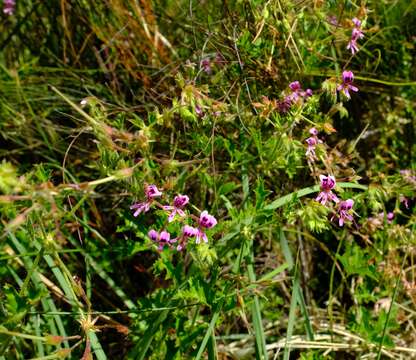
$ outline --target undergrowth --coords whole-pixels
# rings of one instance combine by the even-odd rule
[[[341,359],[374,358],[408,359],[416,357],[414,320],[416,300],[415,265],[416,119],[416,2],[402,0],[334,1],[175,1],[53,1],[3,1],[0,30],[0,359]]]

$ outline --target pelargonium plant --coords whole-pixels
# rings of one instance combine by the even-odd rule
[[[172,204],[164,205],[154,199],[162,197],[163,193],[154,185],[147,185],[145,188],[145,201],[136,203],[130,206],[130,210],[134,210],[133,216],[137,217],[142,213],[146,213],[153,207],[161,209],[168,214],[167,223],[160,232],[152,228],[148,233],[149,238],[154,242],[158,244],[158,249],[162,251],[165,247],[172,248],[176,247],[176,251],[182,251],[187,245],[190,238],[195,238],[195,244],[201,243],[201,239],[204,243],[208,243],[208,237],[205,231],[212,228],[217,224],[217,220],[214,216],[209,214],[207,210],[202,211],[198,217],[184,211],[185,206],[189,203],[189,196],[180,194],[175,196]],[[180,232],[176,237],[172,238],[172,236],[166,228],[166,225],[176,220],[180,221],[184,224]],[[192,221],[192,224],[186,224],[187,221]]]

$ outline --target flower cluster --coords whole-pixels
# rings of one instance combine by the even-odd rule
[[[332,216],[331,221],[338,218],[338,224],[342,227],[346,220],[353,221],[352,210],[354,203],[353,199],[348,199],[344,201],[340,201],[338,197],[332,191],[336,185],[336,181],[334,177],[330,175],[326,176],[324,175],[320,175],[320,185],[321,191],[315,200],[319,202],[323,205],[328,204],[326,203],[332,201],[336,204],[337,213]]]
[[[5,15],[9,15],[9,16],[14,14],[15,10],[16,2],[15,0],[4,0],[3,5],[3,12]]]
[[[315,152],[315,148],[317,144],[322,143],[322,140],[319,139],[317,135],[318,135],[318,130],[314,127],[309,130],[309,132],[311,136],[305,140],[308,146],[305,154],[308,159],[312,162],[313,162],[318,159]]]
[[[151,240],[158,244],[158,249],[162,250],[166,247],[170,248],[175,247],[179,251],[183,250],[186,246],[189,239],[194,238],[196,244],[203,242],[208,243],[208,238],[205,231],[214,227],[217,223],[216,218],[208,213],[206,210],[201,212],[199,218],[191,214],[187,214],[184,210],[185,206],[189,203],[189,196],[180,194],[174,197],[172,205],[162,205],[154,198],[161,197],[163,193],[154,185],[147,185],[145,189],[145,201],[133,204],[130,209],[134,210],[133,216],[137,217],[140,213],[146,213],[153,205],[167,212],[168,216],[167,221],[168,224],[172,222],[177,218],[181,219],[183,223],[187,219],[193,219],[197,223],[195,227],[187,224],[183,225],[180,232],[176,238],[173,238],[167,229],[165,228],[159,232],[153,229],[148,232],[148,235]]]
[[[289,86],[291,93],[285,96],[282,100],[277,103],[277,108],[280,113],[286,113],[291,107],[293,105],[302,101],[306,100],[314,94],[310,88],[303,90],[299,81],[294,81],[289,84]]]
[[[353,18],[352,21],[354,25],[353,30],[352,28],[351,38],[347,46],[347,50],[351,50],[352,55],[353,55],[360,50],[359,49],[357,45],[358,40],[363,38],[364,36],[363,32],[361,30],[361,22],[358,18]]]

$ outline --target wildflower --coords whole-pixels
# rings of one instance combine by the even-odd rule
[[[412,170],[406,169],[402,170],[400,170],[400,173],[406,181],[412,184],[416,185],[416,177],[415,173]]]
[[[348,199],[339,203],[338,212],[338,222],[341,227],[344,225],[345,220],[352,221],[353,221],[353,217],[350,212],[354,204],[354,202],[352,199]]]
[[[353,55],[360,50],[359,49],[357,45],[357,43],[358,39],[362,39],[364,36],[363,32],[361,30],[361,22],[358,18],[353,18],[352,21],[354,25],[353,30],[352,28],[351,38],[347,46],[347,50],[351,50],[352,54]]]
[[[384,223],[384,217],[385,219],[384,212],[380,212],[380,213],[373,217],[368,218],[368,224],[370,228],[373,232],[374,231],[379,228],[382,228]],[[395,216],[394,212],[388,212],[386,216],[387,223],[390,224],[391,224]]]
[[[292,101],[289,95],[282,100],[277,102],[277,108],[279,112],[279,113],[283,114],[287,113],[290,108],[292,104]]]
[[[347,50],[351,50],[352,54],[353,55],[360,50],[359,49],[357,45],[357,43],[358,39],[362,39],[364,36],[363,32],[361,30],[361,22],[358,18],[353,18],[352,21],[354,25],[353,30],[352,28],[351,38],[347,46]]]
[[[198,117],[203,117],[204,113],[204,112],[201,106],[200,105],[196,105],[195,108],[195,112]]]
[[[402,194],[400,194],[399,199],[400,203],[403,203],[406,209],[409,209],[409,202],[408,204],[409,199]]]
[[[305,140],[308,146],[307,150],[305,154],[309,159],[312,163],[313,162],[317,159],[315,151],[315,147],[318,143],[322,143],[322,141],[317,137],[318,133],[317,129],[313,127],[308,131],[311,135],[311,137],[310,137]]]
[[[171,211],[168,217],[168,222],[172,222],[174,218],[176,214],[177,214],[182,217],[186,217],[186,213],[181,209],[187,205],[189,201],[189,197],[186,195],[176,195],[174,199],[173,206],[163,206],[163,209],[166,210]]]
[[[156,242],[157,241],[159,236],[158,232],[153,229],[151,229],[148,233],[148,235],[151,240]]]
[[[388,223],[392,223],[392,219],[393,220],[395,216],[394,212],[388,212],[386,218]],[[384,212],[383,212],[381,213],[380,214],[380,215],[383,219],[384,217]]]
[[[311,96],[312,96],[313,93],[311,89],[307,89],[306,91],[303,90],[299,81],[294,81],[289,84],[289,87],[292,91],[292,93],[287,96],[286,96],[285,100],[291,104],[296,102],[300,100],[301,99],[306,99]]]
[[[148,185],[145,190],[146,202],[136,203],[129,207],[131,208],[129,209],[136,210],[132,216],[137,217],[140,213],[149,211],[151,205],[155,197],[160,197],[163,193],[159,191],[155,185]]]
[[[9,15],[9,16],[14,14],[15,10],[16,2],[15,0],[4,0],[3,5],[3,12],[5,15]]]
[[[176,239],[171,240],[170,237],[171,236],[169,232],[165,231],[163,231],[159,233],[155,230],[151,229],[148,233],[149,238],[153,241],[158,243],[159,244],[158,248],[159,250],[163,250],[164,246],[170,246],[172,242],[176,242]]]
[[[318,142],[316,138],[314,137],[310,137],[306,139],[306,144],[307,142],[308,146],[306,153],[304,154],[313,162],[317,159],[315,151],[315,146],[316,146]]]
[[[196,241],[195,241],[198,245],[201,241],[201,239],[206,243],[208,242],[208,238],[203,230],[203,228],[209,229],[213,227],[217,224],[217,221],[215,217],[211,215],[205,210],[200,215],[199,222],[199,226],[197,230],[196,237]]]
[[[320,182],[321,192],[320,192],[315,200],[319,202],[323,205],[325,205],[328,200],[337,203],[339,202],[339,200],[335,194],[331,190],[335,188],[336,182],[335,178],[333,176],[329,175],[328,176],[320,175]]]
[[[327,21],[330,22],[328,23],[334,26],[338,26],[339,24],[337,17],[335,15],[331,15],[327,17]]]
[[[358,19],[354,17],[352,20],[352,21],[357,28],[360,28],[361,26],[361,21]]]
[[[358,88],[356,87],[352,84],[354,77],[354,75],[352,71],[343,71],[342,76],[343,81],[342,84],[338,85],[337,89],[338,91],[342,91],[348,99],[350,99],[350,95],[349,90],[356,92],[358,91]]]
[[[208,58],[206,58],[202,60],[200,64],[204,72],[208,74],[211,74],[212,71],[210,59]]]
[[[289,88],[294,92],[299,92],[301,90],[301,86],[299,82],[300,81],[295,81],[289,84]]]
[[[309,133],[313,136],[317,136],[318,134],[318,130],[314,127],[312,127],[309,131]]]
[[[306,98],[311,97],[313,95],[313,91],[312,90],[308,88],[303,94],[303,97]]]
[[[185,225],[182,229],[182,234],[180,243],[177,247],[177,250],[180,251],[186,246],[186,243],[189,237],[190,238],[195,237],[198,233],[198,229],[188,225]]]

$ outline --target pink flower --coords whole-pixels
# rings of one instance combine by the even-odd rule
[[[339,24],[339,23],[336,16],[335,15],[331,15],[327,17],[327,21],[332,25],[334,26],[338,26]]]
[[[403,203],[406,209],[409,209],[409,202],[408,204],[409,199],[402,194],[400,194],[399,199],[400,202]]]
[[[205,73],[210,74],[211,74],[212,71],[210,59],[208,58],[206,58],[201,61],[201,67]]]
[[[354,17],[352,20],[352,21],[357,28],[360,28],[361,26],[361,22],[358,18]]]
[[[315,146],[317,145],[318,141],[316,137],[310,137],[305,140],[308,145],[308,147],[305,154],[309,159],[309,160],[313,162],[318,159],[317,158],[315,151]]]
[[[352,71],[343,71],[342,76],[343,80],[342,84],[338,85],[337,89],[338,91],[342,91],[349,100],[350,96],[349,90],[356,92],[358,91],[358,88],[356,87],[352,84],[354,77],[354,75]]]
[[[163,209],[166,210],[171,211],[168,217],[168,222],[169,222],[173,221],[176,214],[177,214],[182,217],[185,217],[186,215],[182,208],[186,206],[186,205],[189,201],[189,197],[186,195],[177,195],[176,197],[175,195],[173,206],[163,206]]]
[[[344,225],[345,220],[352,221],[353,221],[353,217],[350,212],[355,202],[351,199],[349,199],[345,201],[341,201],[339,204],[338,211],[338,222],[341,227]]]
[[[333,176],[329,175],[328,176],[320,175],[320,182],[321,192],[320,192],[315,200],[319,202],[323,205],[325,205],[327,201],[333,201],[336,203],[340,202],[339,201],[337,197],[331,190],[335,188],[336,182],[335,178]]]
[[[312,90],[308,88],[304,93],[303,95],[306,99],[307,98],[313,95],[313,91]]]
[[[159,236],[158,232],[153,229],[151,229],[148,233],[149,238],[153,241],[157,241]]]
[[[364,35],[360,28],[361,28],[361,22],[358,18],[353,18],[352,21],[354,24],[354,28],[352,29],[351,38],[347,46],[347,49],[351,50],[353,56],[359,49],[357,43],[358,39],[363,39]]]
[[[149,211],[149,210],[154,198],[159,197],[163,194],[159,191],[155,185],[148,185],[145,190],[146,202],[136,203],[129,207],[131,208],[129,209],[136,210],[132,216],[137,217],[140,213]]]
[[[301,99],[306,99],[311,96],[312,96],[313,93],[311,89],[308,89],[304,92],[299,81],[294,81],[289,84],[289,87],[292,91],[292,93],[287,96],[286,100],[292,103],[296,102]]]
[[[314,136],[317,136],[318,134],[318,130],[314,127],[312,127],[309,131],[310,134]]]
[[[183,237],[189,238],[191,237],[195,237],[197,235],[198,231],[199,230],[191,226],[187,225],[185,225],[182,229],[182,233]]]
[[[179,251],[183,250],[183,249],[186,245],[188,238],[191,238],[197,236],[198,232],[198,229],[188,225],[185,225],[182,229],[182,235],[180,238],[180,243],[177,247],[178,252]]]
[[[279,112],[279,113],[284,114],[288,112],[292,104],[292,99],[291,101],[290,95],[288,95],[282,100],[277,102],[277,108]]]
[[[4,14],[9,16],[14,14],[15,10],[16,2],[15,0],[4,0],[3,3],[3,12]]]
[[[317,137],[318,133],[317,129],[313,127],[309,130],[309,134],[313,135],[305,140],[308,146],[307,150],[305,154],[309,159],[312,163],[313,162],[317,159],[315,151],[315,148],[318,143],[322,143],[322,141]]]
[[[201,106],[200,105],[196,105],[195,107],[195,111],[198,117],[202,117],[204,114],[204,112]]]
[[[197,230],[196,239],[195,243],[199,244],[201,242],[201,238],[205,243],[208,243],[208,239],[205,233],[202,228],[210,229],[210,228],[214,227],[217,223],[217,221],[215,217],[211,215],[205,209],[200,215],[199,222],[199,226]]]
[[[356,40],[352,39],[348,42],[346,49],[351,50],[352,55],[353,55],[360,50],[358,49],[360,48],[358,48]]]
[[[289,84],[289,88],[294,92],[297,92],[301,90],[301,86],[299,82],[300,81],[294,81]]]
[[[171,246],[171,242],[172,243],[176,242],[176,239],[170,239],[170,233],[166,231],[163,231],[159,233],[155,230],[151,229],[148,233],[149,238],[153,241],[158,243],[159,244],[158,249],[162,251],[165,246]]]

